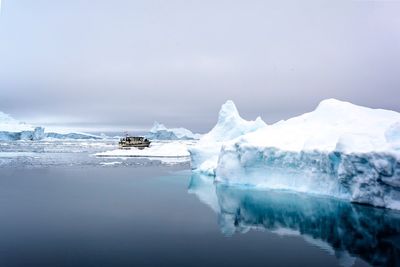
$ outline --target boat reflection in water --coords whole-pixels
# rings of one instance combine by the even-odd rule
[[[193,193],[203,202],[211,207],[218,215],[219,225],[223,234],[229,236],[235,233],[243,233],[253,229],[270,231],[282,235],[295,235],[300,236],[310,243],[326,250],[337,257],[342,266],[351,266],[357,257],[375,266],[400,266],[400,212],[354,204],[330,198],[324,198],[290,192],[259,190],[248,188],[233,187],[220,184],[215,185],[211,177],[193,175],[189,187],[189,193]]]

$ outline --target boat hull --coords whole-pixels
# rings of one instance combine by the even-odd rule
[[[122,148],[126,149],[127,148],[133,148],[131,147],[136,148],[143,149],[149,147],[150,145],[150,143],[145,143],[143,144],[119,144],[119,147]]]

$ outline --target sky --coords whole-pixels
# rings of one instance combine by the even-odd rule
[[[18,119],[40,125],[61,125],[86,128],[139,129],[150,127],[155,120],[172,127],[185,127],[197,132],[206,132],[215,124],[220,106],[228,99],[234,100],[243,118],[255,119],[259,114],[268,124],[313,110],[322,99],[335,98],[375,108],[382,108],[400,111],[400,0],[371,0],[303,1],[277,0],[273,1],[175,0],[164,1],[104,0],[2,0],[0,15],[0,110]]]

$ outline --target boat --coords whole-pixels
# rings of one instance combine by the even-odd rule
[[[119,142],[119,147],[124,149],[133,147],[141,149],[143,149],[150,146],[151,140],[150,142],[147,138],[139,136],[127,136],[122,138],[121,138]]]

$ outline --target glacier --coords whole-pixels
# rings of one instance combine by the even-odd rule
[[[168,128],[164,125],[157,122],[154,122],[153,126],[147,134],[145,135],[147,139],[154,140],[196,140],[200,138],[202,136],[199,134],[195,134],[189,130],[181,127],[182,128]]]
[[[44,127],[36,127],[27,123],[21,122],[13,118],[9,115],[0,111],[0,141],[6,141],[29,140],[35,141],[48,138],[55,139],[102,139],[103,137],[98,136],[86,133],[73,132],[61,131],[46,131]]]
[[[292,236],[299,237],[311,245],[318,247],[337,258],[338,262],[341,266],[353,266],[357,257],[374,266],[395,266],[399,259],[399,247],[396,240],[400,229],[400,217],[398,212],[387,209],[381,209],[360,205],[354,205],[346,201],[324,197],[287,191],[258,189],[259,188],[244,188],[240,186],[232,186],[214,182],[212,177],[194,173],[190,181],[188,192],[197,196],[199,200],[208,206],[216,213],[221,232],[227,236],[250,231],[267,231],[282,236]]]
[[[215,181],[220,183],[288,190],[330,196],[354,202],[400,210],[400,113],[387,110],[369,108],[334,99],[328,99],[321,102],[314,111],[270,125],[265,125],[246,133],[231,136],[231,132],[238,129],[237,124],[243,122],[235,109],[221,108],[217,125],[198,142],[203,144],[206,136],[209,144],[218,143],[211,151],[206,146],[196,145],[190,149],[193,171],[213,176]],[[216,134],[214,128],[224,129]]]

